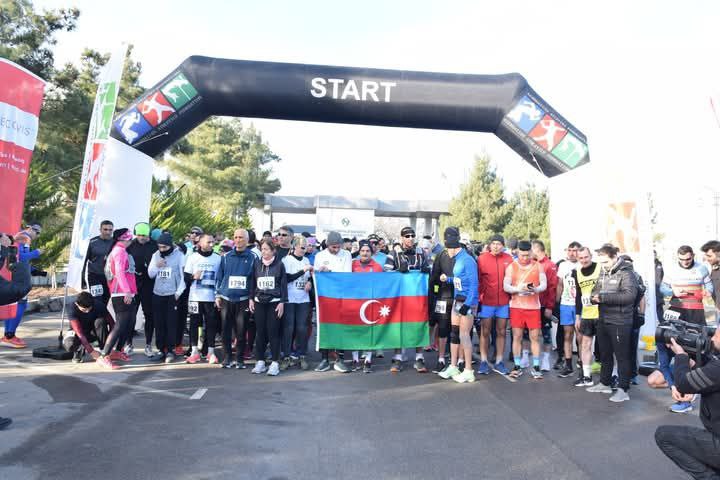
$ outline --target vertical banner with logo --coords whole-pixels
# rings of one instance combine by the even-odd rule
[[[632,259],[635,270],[642,276],[646,288],[645,297],[645,323],[641,328],[640,334],[645,343],[652,345],[657,321],[657,315],[655,307],[655,270],[652,231],[650,219],[650,207],[647,195],[639,194],[630,196],[625,200],[612,202],[607,205],[607,224],[606,239],[611,243],[619,248],[621,253],[629,255]]]
[[[20,66],[0,57],[0,218],[0,231],[13,235],[19,230],[22,217],[25,194],[31,159],[38,133],[39,115],[43,100],[45,81]],[[16,304],[0,307],[0,319],[15,317]],[[9,272],[4,268],[0,274],[6,278],[10,278]]]
[[[81,273],[88,244],[91,237],[97,229],[95,215],[96,205],[100,191],[106,147],[114,115],[123,67],[127,49],[127,45],[123,44],[118,50],[113,52],[108,63],[101,72],[89,129],[83,164],[83,170],[79,189],[77,205],[73,227],[73,232],[68,269],[67,285],[76,289],[81,289]]]

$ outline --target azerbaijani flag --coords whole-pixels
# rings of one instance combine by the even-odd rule
[[[317,349],[368,350],[427,346],[429,342],[428,311],[428,275],[418,272],[400,273],[396,272],[374,273],[345,273],[315,272],[318,326]]]

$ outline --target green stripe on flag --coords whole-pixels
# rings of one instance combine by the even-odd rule
[[[401,348],[421,347],[429,345],[429,332],[428,321],[423,322],[407,322],[370,326],[355,326],[331,323],[321,323],[318,327],[319,348],[324,349],[353,350],[367,350]]]

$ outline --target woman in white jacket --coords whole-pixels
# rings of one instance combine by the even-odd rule
[[[156,345],[159,352],[149,359],[153,361],[164,361],[169,364],[176,358],[173,349],[176,337],[177,319],[177,300],[182,294],[185,289],[185,283],[183,277],[185,258],[184,254],[174,246],[171,234],[163,232],[157,240],[159,250],[153,254],[148,269],[149,277],[155,279],[152,302],[155,327]]]

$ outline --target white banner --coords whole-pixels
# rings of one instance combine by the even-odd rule
[[[100,190],[106,146],[109,136],[116,105],[127,48],[127,44],[123,44],[112,53],[109,61],[100,73],[98,87],[90,123],[83,164],[83,170],[79,190],[69,258],[67,284],[78,291],[81,287],[81,275],[88,244],[91,237],[97,234],[97,226],[94,221],[97,201],[100,197]]]
[[[330,231],[336,231],[346,238],[365,238],[374,232],[374,225],[375,215],[374,210],[365,209],[316,208],[316,235],[320,238],[325,238]]]

